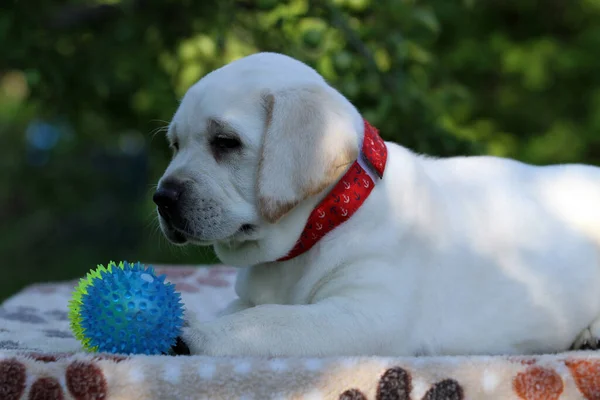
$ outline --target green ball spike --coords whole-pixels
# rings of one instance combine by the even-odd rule
[[[112,267],[124,269],[124,262],[117,264],[113,261],[110,261],[105,268],[102,264],[99,264],[95,270],[91,270],[85,277],[80,279],[73,292],[72,297],[68,305],[69,311],[68,315],[70,322],[70,327],[76,339],[82,343],[84,350],[91,352],[97,352],[97,346],[91,346],[89,338],[85,336],[84,331],[81,325],[82,321],[81,313],[82,297],[87,294],[87,288],[92,285],[98,280],[102,279],[102,275],[108,273],[112,273]]]

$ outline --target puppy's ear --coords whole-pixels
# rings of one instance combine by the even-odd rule
[[[353,124],[353,116],[348,109],[349,105],[343,104],[341,96],[332,89],[316,86],[289,89],[263,94],[262,99],[264,103],[266,115],[265,132],[263,136],[262,153],[259,164],[257,188],[259,208],[263,218],[272,223],[277,221],[303,200],[310,196],[318,193],[336,181],[356,158],[358,153],[358,137]]]

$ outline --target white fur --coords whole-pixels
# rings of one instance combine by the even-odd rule
[[[239,297],[220,317],[209,323],[192,323],[183,336],[193,353],[211,355],[307,356],[352,355],[412,356],[418,354],[524,354],[567,350],[579,335],[598,337],[600,312],[600,168],[579,165],[537,167],[507,159],[489,157],[425,158],[389,141],[386,174],[351,220],[333,230],[310,251],[288,262],[272,262],[292,249],[310,213],[329,189],[305,198],[291,184],[299,179],[319,179],[291,166],[294,155],[300,154],[317,164],[328,158],[325,154],[346,138],[358,147],[363,135],[362,117],[352,105],[306,65],[283,55],[263,53],[240,59],[204,77],[187,92],[172,122],[169,136],[178,140],[180,147],[164,176],[192,180],[196,197],[219,205],[219,215],[212,230],[191,229],[201,222],[193,207],[186,210],[191,227],[185,234],[189,242],[214,246],[223,263],[248,267],[240,269],[236,289]],[[308,87],[323,89],[317,121],[335,121],[341,125],[323,127],[319,134],[326,148],[306,150],[303,139],[290,142],[283,140],[277,149],[285,174],[263,185],[272,194],[301,201],[288,213],[273,223],[265,221],[257,204],[260,196],[259,163],[267,124],[263,95]],[[224,162],[216,162],[207,147],[204,126],[208,116],[227,120],[244,140],[244,152]],[[235,230],[243,223],[257,224],[257,230],[246,235]],[[308,100],[299,97],[295,107],[304,108]],[[285,127],[302,133],[302,125]]]

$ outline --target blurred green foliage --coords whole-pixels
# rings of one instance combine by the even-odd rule
[[[204,74],[232,60],[259,51],[278,51],[308,62],[344,93],[385,136],[417,151],[433,155],[488,154],[511,157],[533,163],[582,162],[600,165],[600,0],[280,0],[129,0],[95,1],[7,0],[0,10],[0,254],[3,260],[0,299],[32,281],[74,279],[99,263],[124,259],[146,262],[215,262],[213,254],[207,249],[178,249],[168,245],[158,232],[151,200],[152,188],[170,158],[160,130],[167,124],[185,90]]]

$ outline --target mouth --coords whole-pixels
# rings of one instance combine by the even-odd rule
[[[181,229],[174,225],[159,209],[158,212],[160,216],[161,227],[164,235],[171,243],[178,245],[184,245],[188,243],[200,246],[209,246],[213,245],[218,241],[242,241],[247,240],[253,236],[257,230],[257,226],[253,224],[243,224],[230,236],[220,239],[213,239],[211,240],[196,238],[194,234]]]
[[[169,218],[165,209],[161,207],[157,207],[158,214],[160,215],[165,222],[169,220]]]
[[[187,243],[187,239],[184,234],[178,231],[174,230],[169,234],[171,235],[170,239],[173,243],[178,244],[183,244]]]
[[[189,235],[185,232],[176,228],[168,217],[162,209],[158,208],[159,220],[161,229],[163,233],[167,240],[174,244],[179,245],[185,245],[188,241]]]
[[[243,224],[238,230],[237,232],[243,234],[249,234],[253,233],[256,229],[256,226],[252,224]]]
[[[177,230],[172,227],[168,226],[166,223],[162,230],[164,235],[168,241],[176,245],[183,245],[187,244],[189,240],[186,234]]]

